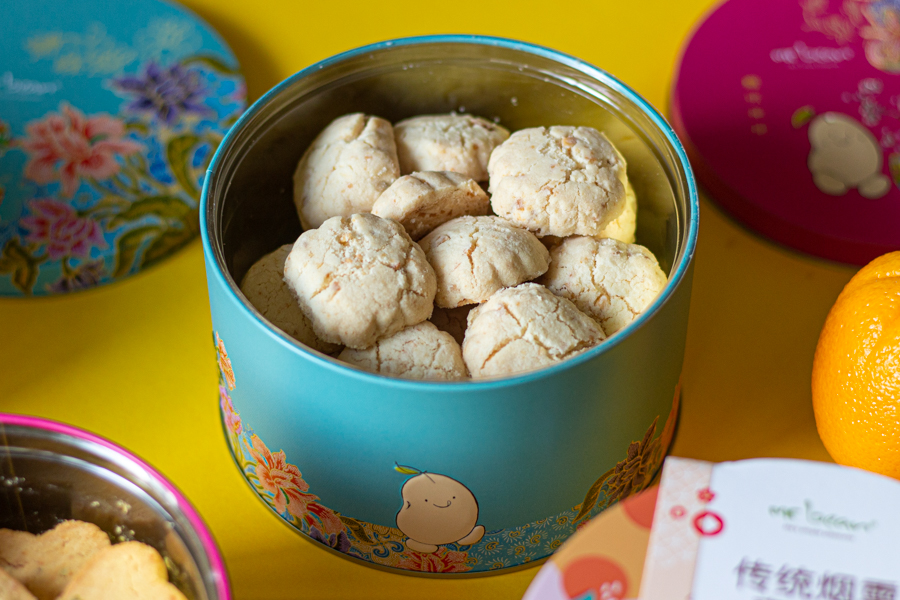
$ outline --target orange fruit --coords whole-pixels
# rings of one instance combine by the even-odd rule
[[[892,252],[876,259],[861,269],[844,288],[827,317],[816,348],[812,377],[812,397],[818,432],[826,448],[836,462],[872,471],[900,479],[900,252]]]

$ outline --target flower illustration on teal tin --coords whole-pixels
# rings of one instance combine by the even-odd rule
[[[47,254],[53,260],[70,256],[88,257],[92,247],[106,248],[106,244],[99,224],[91,219],[79,217],[77,211],[66,203],[51,199],[37,199],[29,203],[32,214],[21,219],[20,224],[27,232],[25,241],[46,246]]]
[[[114,176],[120,171],[120,165],[116,158],[135,154],[143,148],[140,144],[125,138],[126,132],[125,124],[120,120],[102,113],[87,117],[82,112],[66,103],[61,103],[58,113],[49,113],[42,119],[29,123],[26,127],[27,137],[18,143],[30,156],[24,172],[26,178],[42,184],[60,181],[63,197],[73,197],[82,179],[104,180]]]
[[[110,82],[112,88],[133,98],[125,108],[130,111],[149,113],[170,125],[186,114],[193,113],[199,116],[203,116],[213,113],[204,103],[208,91],[201,82],[199,73],[177,63],[165,68],[159,66],[153,60],[145,65],[143,74],[139,76],[123,76]]]

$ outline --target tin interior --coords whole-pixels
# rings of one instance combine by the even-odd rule
[[[561,125],[587,125],[605,132],[626,158],[629,176],[638,197],[637,241],[655,253],[663,269],[670,274],[684,260],[691,214],[689,186],[676,150],[659,126],[616,80],[577,61],[539,48],[514,43],[406,41],[394,44],[385,43],[366,51],[352,52],[314,66],[286,81],[254,106],[219,151],[208,186],[208,234],[219,265],[237,283],[258,258],[281,245],[294,242],[302,231],[292,199],[292,176],[300,157],[314,138],[331,120],[348,113],[361,112],[377,115],[394,122],[415,115],[453,112],[468,113],[492,119],[512,131],[527,127]]]
[[[0,430],[3,444],[0,448],[0,527],[38,534],[50,529],[63,520],[76,519],[94,523],[106,532],[114,542],[136,540],[155,547],[164,558],[171,581],[191,600],[218,600],[214,582],[202,574],[209,572],[210,566],[201,542],[178,507],[176,499],[142,468],[125,457],[94,443],[53,432],[25,427],[5,425]]]

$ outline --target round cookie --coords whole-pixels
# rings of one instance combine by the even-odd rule
[[[270,323],[305,345],[328,354],[338,351],[339,346],[325,342],[317,338],[308,319],[301,310],[296,297],[284,280],[284,263],[292,248],[292,244],[287,244],[264,256],[251,266],[243,278],[240,287],[247,299]]]
[[[625,207],[622,213],[613,221],[606,226],[596,237],[603,238],[613,238],[625,243],[634,243],[635,239],[637,210],[637,199],[633,188],[627,178],[624,178],[625,194]]]
[[[376,215],[394,220],[402,224],[413,240],[417,240],[438,226],[454,218],[465,215],[486,215],[490,207],[490,199],[476,181],[458,173],[447,171],[440,172],[425,171],[399,177],[376,201],[371,212]]]
[[[459,345],[450,334],[441,331],[428,320],[389,336],[378,340],[375,345],[363,350],[346,348],[339,354],[338,359],[366,370],[381,374],[411,379],[430,380],[456,380],[466,378],[467,373]]]
[[[622,213],[625,207],[625,189],[622,181],[626,167],[623,159],[606,137],[595,129],[587,127],[556,126],[525,129],[516,132],[493,152],[489,162],[491,205],[496,214],[541,236],[600,235],[604,228]]]
[[[334,216],[348,216],[355,213],[370,211],[376,200],[400,175],[393,129],[389,122],[378,117],[356,113],[337,118],[318,135],[303,155],[294,174],[294,200],[303,229],[317,228],[327,219]]]
[[[464,361],[472,377],[478,378],[513,375],[548,366],[576,355],[598,344],[606,337],[599,325],[564,298],[558,297],[543,286],[533,283],[526,283],[496,293],[484,304],[473,309],[469,314],[466,335],[462,348]]]
[[[545,272],[549,265],[549,252],[534,235],[495,216],[464,216],[452,220],[438,227],[419,242],[435,272],[437,277],[436,305],[443,308],[451,308],[484,302],[499,289],[534,279]]]
[[[487,165],[493,150],[510,136],[508,130],[490,121],[469,115],[446,114],[419,116],[398,122],[394,128],[401,173],[407,174],[419,171],[451,171],[462,174],[476,181],[488,181]]]
[[[595,319],[602,327],[608,337],[630,323],[650,305],[667,283],[667,278],[653,254],[643,246],[624,243],[611,238],[599,239],[588,237],[571,237],[564,240],[551,250],[551,265],[547,272],[539,281],[554,293],[570,300],[582,311]]]
[[[140,542],[130,541],[111,546],[93,556],[91,560],[73,577],[57,600],[105,600],[109,599],[148,600],[186,600],[185,596],[173,585],[169,583],[167,570],[161,555],[153,548]]]
[[[367,213],[329,219],[317,229],[304,232],[295,243],[285,263],[284,278],[289,287],[296,293],[300,307],[311,323],[315,334],[324,341],[360,349],[369,348],[376,340],[428,319],[431,314],[436,287],[435,275],[421,248],[413,242],[399,223]]]
[[[464,306],[453,308],[447,308],[435,307],[429,321],[435,325],[438,329],[451,335],[460,345],[463,343],[467,326],[467,318],[470,311],[476,305],[464,305]]]

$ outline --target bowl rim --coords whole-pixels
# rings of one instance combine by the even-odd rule
[[[227,293],[228,299],[236,303],[242,312],[259,326],[275,341],[293,353],[297,353],[340,376],[355,378],[361,383],[391,386],[412,392],[443,393],[462,390],[485,391],[527,384],[577,367],[611,350],[647,323],[669,301],[688,273],[696,250],[699,224],[699,200],[697,184],[685,148],[669,123],[650,103],[610,73],[574,56],[544,46],[502,37],[465,34],[440,34],[397,38],[369,44],[345,51],[316,62],[296,72],[266,92],[245,111],[226,134],[213,156],[204,178],[199,208],[201,223],[200,231],[204,256],[213,269],[207,269],[207,277],[215,280]],[[621,94],[645,113],[671,146],[682,168],[687,188],[688,223],[680,260],[675,265],[665,287],[650,306],[623,330],[612,335],[596,347],[558,363],[521,374],[487,379],[443,382],[411,380],[364,371],[308,348],[271,325],[246,301],[212,245],[210,231],[211,214],[209,197],[210,184],[241,130],[271,101],[296,82],[323,69],[360,56],[394,47],[450,43],[500,47],[534,55],[562,64],[603,83]]]
[[[6,413],[0,413],[0,426],[14,426],[51,432],[74,438],[100,446],[110,451],[136,465],[158,484],[164,488],[175,500],[178,508],[185,517],[197,535],[210,562],[210,569],[219,600],[232,600],[227,572],[224,561],[212,535],[198,513],[183,494],[166,478],[146,462],[131,452],[98,435],[71,425],[39,417]]]

